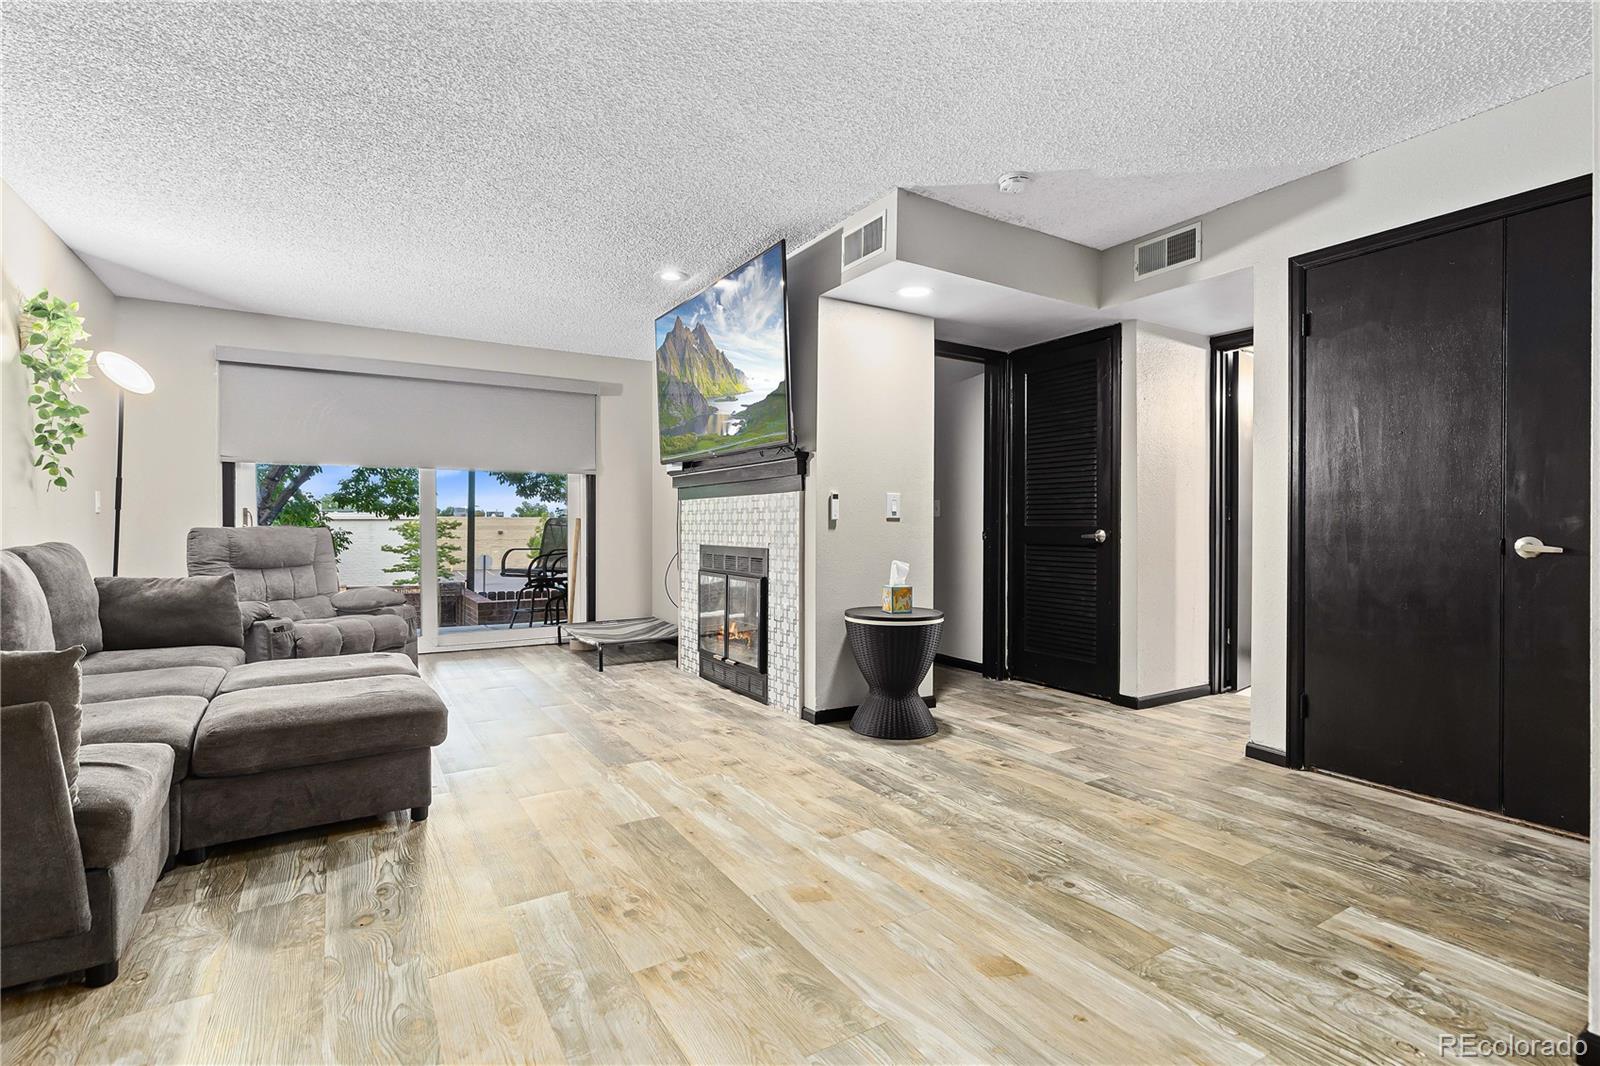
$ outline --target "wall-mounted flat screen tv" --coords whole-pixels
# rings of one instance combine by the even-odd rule
[[[661,462],[672,463],[793,443],[792,416],[788,385],[789,370],[786,302],[786,262],[784,242],[780,242],[656,320],[655,331]]]

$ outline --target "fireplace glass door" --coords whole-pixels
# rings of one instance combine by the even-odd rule
[[[714,572],[702,572],[699,576],[699,643],[702,654],[727,662],[741,664],[756,672],[765,672],[765,613],[764,579]]]
[[[727,575],[726,616],[726,656],[755,670],[764,671],[763,640],[764,629],[762,579]]]
[[[725,656],[726,603],[727,599],[727,576],[723,573],[703,573],[699,577],[699,596],[698,601],[700,651],[720,659]]]

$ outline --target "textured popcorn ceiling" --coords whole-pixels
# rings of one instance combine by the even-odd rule
[[[1583,74],[1589,68],[1589,4],[836,5],[832,4],[60,4],[8,1],[3,8],[4,178],[117,292],[340,322],[648,358],[654,316],[778,238],[803,242],[897,184],[1095,246],[1107,246]],[[1043,175],[1024,197],[1003,197],[986,186],[1009,168]],[[668,264],[690,271],[689,281],[669,286],[655,277]]]

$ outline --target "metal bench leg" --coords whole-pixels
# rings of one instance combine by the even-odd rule
[[[605,646],[602,644],[597,646],[597,654],[598,672],[604,672],[604,654]]]

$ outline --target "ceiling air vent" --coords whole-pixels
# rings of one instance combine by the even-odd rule
[[[1136,245],[1135,251],[1135,278],[1143,278],[1165,270],[1196,261],[1200,258],[1200,225],[1197,223]]]
[[[880,214],[859,228],[845,233],[842,242],[842,267],[847,267],[882,250],[884,246],[885,214]]]

